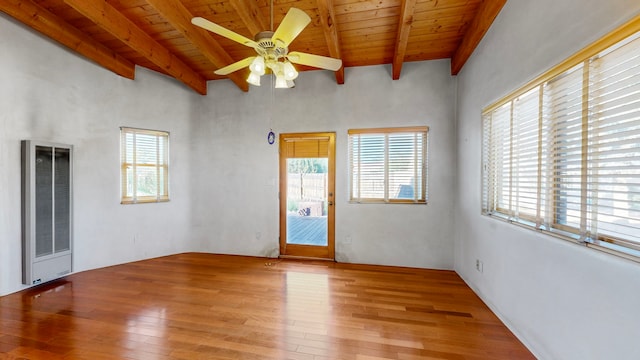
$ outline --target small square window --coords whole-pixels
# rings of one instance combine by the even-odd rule
[[[428,126],[417,127],[369,129],[353,129],[348,131],[349,137],[349,161],[350,201],[355,202],[388,203],[427,203],[427,140]]]

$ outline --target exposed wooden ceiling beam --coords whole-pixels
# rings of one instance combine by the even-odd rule
[[[126,78],[134,79],[135,75],[135,68],[134,64],[124,58],[58,17],[44,8],[36,4],[29,0],[4,0],[0,2],[0,10],[20,21],[37,31],[43,34],[65,46],[81,54],[91,60],[117,74]]]
[[[231,0],[230,2],[235,11],[236,11],[246,27],[252,33],[248,36],[251,40],[258,33],[266,30],[270,30],[270,25],[265,22],[263,16],[262,17],[256,1],[252,0]]]
[[[234,62],[232,58],[210,34],[209,32],[193,25],[191,22],[193,16],[185,6],[180,1],[174,0],[146,0],[153,8],[186,38],[212,63],[219,68],[226,66]],[[237,71],[227,76],[243,91],[247,92],[249,87],[246,78],[248,75],[247,71]]]
[[[457,75],[480,42],[485,34],[488,30],[496,17],[506,2],[506,0],[484,0],[479,6],[479,8],[466,33],[460,45],[452,57],[451,62],[451,75]]]
[[[206,80],[183,62],[112,6],[103,0],[64,0],[64,2],[104,29],[105,30],[164,70],[170,75],[179,80],[199,93],[205,96],[207,91]]]
[[[317,2],[320,19],[327,44],[329,50],[330,56],[341,60],[341,48],[339,42],[337,24],[334,7],[333,0],[318,0]],[[338,84],[344,84],[344,65],[339,70],[335,72],[336,80]]]
[[[396,43],[392,66],[392,79],[397,80],[399,79],[405,56],[409,35],[413,21],[414,12],[416,3],[416,0],[404,0],[401,5],[400,18],[396,38]]]

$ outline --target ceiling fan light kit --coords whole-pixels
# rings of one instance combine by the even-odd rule
[[[266,73],[267,68],[276,76],[275,88],[291,88],[295,85],[293,81],[298,77],[298,72],[292,64],[298,64],[335,71],[339,70],[342,66],[342,60],[334,58],[298,52],[288,52],[288,46],[302,31],[311,21],[310,17],[302,10],[295,8],[290,8],[276,31],[263,31],[257,34],[254,41],[203,18],[197,17],[192,19],[192,24],[252,48],[257,52],[257,56],[249,57],[214,71],[218,75],[227,75],[248,66],[251,72],[247,79],[248,83],[255,86],[260,86],[260,77]]]

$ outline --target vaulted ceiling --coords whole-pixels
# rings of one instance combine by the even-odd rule
[[[256,0],[1,0],[0,10],[39,32],[121,76],[134,79],[136,65],[154,70],[175,78],[202,95],[207,93],[206,81],[229,78],[243,91],[248,91],[247,69],[239,70],[227,76],[214,75],[215,70],[255,54],[253,49],[206,31],[191,24],[191,17],[202,17],[249,38],[261,31],[270,29],[273,8],[273,27],[277,28],[290,7],[300,8],[313,20],[289,46],[293,50],[343,59],[343,68],[335,72],[336,84],[342,84],[346,81],[344,67],[392,64],[392,79],[400,79],[403,62],[451,58],[451,74],[457,75],[507,0],[272,0]],[[314,70],[297,64],[298,71]]]

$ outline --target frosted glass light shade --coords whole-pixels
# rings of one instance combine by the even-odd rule
[[[252,71],[246,81],[250,84],[256,86],[260,86],[260,75]]]
[[[297,78],[298,77],[298,73],[294,67],[289,61],[285,61],[283,65],[284,76],[285,80],[293,80]]]
[[[287,81],[281,73],[276,76],[275,88],[288,88],[287,83]]]
[[[256,74],[259,76],[261,76],[265,74],[265,65],[264,58],[261,56],[257,56],[252,62],[249,68],[251,72]]]

